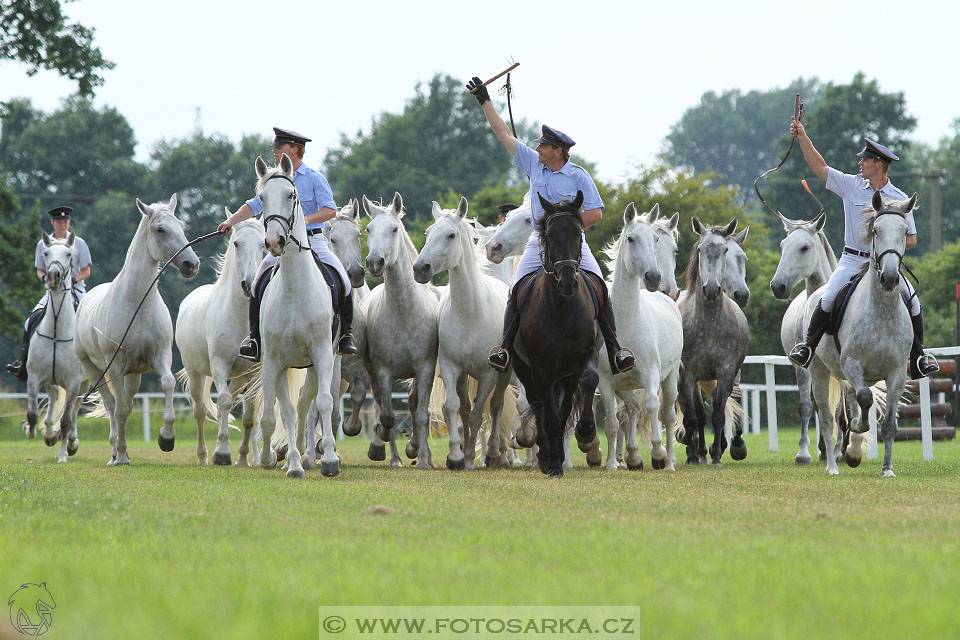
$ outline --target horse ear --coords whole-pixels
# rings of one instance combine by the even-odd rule
[[[141,211],[142,215],[149,217],[153,215],[153,210],[150,206],[145,204],[137,197],[136,203],[139,210]]]
[[[738,220],[735,216],[732,221],[725,226],[722,232],[725,238],[729,236],[735,232]]]
[[[178,197],[176,192],[171,197],[169,201],[168,206],[173,213],[177,207],[178,201]]]
[[[734,239],[738,244],[742,246],[746,239],[749,231],[749,226],[739,232],[735,234]]]
[[[671,232],[677,229],[679,218],[679,212],[675,212],[670,218],[669,228]]]
[[[279,166],[282,172],[291,176],[293,172],[292,162],[289,156],[285,152],[281,157],[280,161]]]
[[[402,196],[396,191],[393,200],[393,208],[395,212],[398,217],[402,216],[403,206]]]
[[[351,202],[353,206],[353,220],[358,223],[359,223],[361,217],[360,210],[361,212],[360,206],[359,199],[353,198]]]
[[[906,207],[904,211],[905,214],[913,210],[916,205],[917,201],[917,193],[915,192],[908,202]]]
[[[71,248],[74,244],[75,238],[75,234],[72,230],[68,233],[67,240],[67,246]]]
[[[45,232],[42,232],[42,241],[44,245],[44,246],[49,247],[51,243],[51,239],[49,235]]]
[[[623,217],[626,225],[633,221],[636,216],[636,210],[635,205],[632,201],[626,206]]]
[[[583,204],[584,198],[582,191],[578,190],[577,195],[573,202],[574,208],[578,211],[580,210]]]
[[[362,196],[363,207],[368,216],[372,219],[380,212],[378,208],[369,200],[364,193]]]
[[[228,218],[232,215],[232,214],[228,207],[226,206],[224,206],[225,217]]]
[[[466,216],[468,209],[468,203],[465,197],[461,196],[457,211],[458,217],[461,221]]]
[[[825,225],[826,217],[826,212],[823,212],[814,220],[816,232],[820,232]]]
[[[546,212],[552,212],[552,204],[545,199],[537,191],[537,196],[541,205],[542,209]]]
[[[659,202],[656,202],[653,206],[649,212],[649,221],[655,221],[659,218],[660,212]]]
[[[266,173],[268,168],[265,162],[262,157],[258,156],[255,162],[255,167],[258,178],[263,178]]]
[[[880,211],[883,206],[883,200],[880,191],[875,191],[872,200],[872,206],[875,211]]]
[[[778,211],[776,213],[783,225],[785,230],[788,234],[799,226],[794,222],[786,217]]]
[[[703,225],[695,215],[692,218],[692,226],[695,233],[702,236],[703,230]]]
[[[437,220],[442,216],[442,209],[440,205],[436,201],[432,201],[432,207],[431,211],[434,219]]]

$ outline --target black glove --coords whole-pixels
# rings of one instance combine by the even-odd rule
[[[482,105],[486,102],[491,100],[487,88],[483,84],[479,77],[474,76],[466,86],[472,92],[475,88],[477,89],[474,93],[475,97],[477,98],[480,105]]]

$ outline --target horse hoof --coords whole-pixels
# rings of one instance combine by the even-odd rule
[[[602,451],[597,447],[587,452],[585,457],[589,467],[600,467],[603,461]]]
[[[893,469],[883,469],[882,472],[882,477],[888,477],[892,478],[896,477],[895,473],[894,473]]]
[[[747,455],[747,448],[745,444],[741,441],[739,444],[735,441],[731,446],[730,451],[731,458],[734,460],[739,461],[746,459]]]
[[[627,465],[627,469],[631,471],[639,471],[643,470],[644,466],[643,460],[641,459],[637,465],[633,465],[628,462]]]
[[[356,436],[361,432],[362,426],[358,420],[355,424],[348,422],[341,427],[344,434],[351,437]]]
[[[386,429],[381,423],[377,423],[374,428],[375,433],[379,438],[385,442],[391,441],[391,435],[392,429]]]
[[[447,456],[446,465],[449,470],[456,471],[460,471],[465,469],[465,458],[461,458],[460,460],[453,460]]]
[[[851,468],[856,468],[860,465],[862,461],[862,457],[852,457],[845,454],[844,459],[847,465]]]
[[[283,444],[278,448],[274,450],[277,456],[278,461],[283,461],[286,459],[286,455],[288,450],[288,444]]]
[[[232,464],[231,455],[230,453],[223,454],[214,452],[213,461],[214,465],[228,466]]]
[[[47,436],[44,436],[44,440],[45,444],[49,447],[56,445],[59,439],[59,438],[55,436],[53,437],[48,438]]]
[[[575,430],[575,437],[583,452],[587,451],[582,447],[590,447],[595,439],[596,439],[597,433],[595,424],[592,423],[583,425],[578,424]]]
[[[158,436],[158,443],[160,450],[165,452],[169,452],[174,450],[175,440],[174,438],[165,438],[161,432]]]
[[[561,465],[556,467],[550,467],[547,472],[548,477],[563,477],[563,469]]]
[[[415,441],[411,439],[407,444],[405,448],[405,453],[408,459],[413,460],[417,459],[419,451],[419,448]]]
[[[688,457],[686,463],[688,465],[697,465],[701,464],[701,459],[697,456],[693,456],[695,457]]]
[[[666,460],[658,460],[654,458],[651,462],[651,464],[654,470],[661,470],[665,469],[666,465]]]
[[[528,449],[533,447],[536,442],[535,433],[530,430],[530,432],[523,430],[519,430],[515,436],[516,443],[519,447]]]
[[[810,455],[804,455],[798,454],[795,458],[795,465],[810,465],[812,460]]]
[[[721,461],[718,459],[719,460],[712,461],[711,465],[715,467],[721,467],[722,465]]]
[[[78,452],[79,446],[79,440],[75,440],[71,441],[68,440],[67,451],[68,456],[74,456]]]
[[[321,440],[317,440],[315,447],[315,451],[317,456],[320,457],[323,455],[322,442]]]
[[[240,468],[248,468],[251,466],[250,465],[246,458],[240,458],[233,466]]]
[[[386,457],[385,454],[385,445],[376,445],[371,443],[368,448],[368,458],[373,461],[384,461]]]
[[[286,473],[286,477],[291,478],[295,478],[300,479],[305,477],[305,473],[303,469],[289,469]]]
[[[272,459],[261,456],[260,465],[265,469],[272,469],[276,467],[278,462],[278,457],[274,451],[271,451]]]
[[[338,459],[334,461],[321,461],[320,465],[321,473],[324,477],[334,477],[340,474],[340,463]]]
[[[857,391],[856,396],[857,401],[863,415],[866,415],[874,400],[872,392],[868,388],[863,388]]]
[[[493,457],[489,455],[485,457],[484,464],[487,468],[496,468],[502,466],[509,466],[509,462],[505,460],[503,465],[501,462],[501,457],[499,456]]]

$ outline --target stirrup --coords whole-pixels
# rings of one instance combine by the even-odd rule
[[[19,359],[13,363],[7,364],[6,368],[9,373],[20,380],[24,380],[26,378],[23,375],[25,367],[23,363]]]
[[[939,364],[934,356],[925,353],[918,356],[915,362],[915,366],[917,371],[921,377],[928,377],[939,372],[940,370]]]
[[[798,343],[787,357],[795,364],[806,369],[812,361],[813,351],[806,343]]]
[[[496,370],[500,372],[506,372],[508,368],[510,360],[510,352],[498,345],[493,347],[492,347],[488,355],[488,364]]]
[[[623,373],[635,367],[636,362],[635,355],[629,348],[622,347],[615,355],[612,369],[615,374]]]
[[[239,357],[255,362],[259,362],[261,359],[260,347],[257,341],[251,336],[247,336],[241,343],[238,352]]]

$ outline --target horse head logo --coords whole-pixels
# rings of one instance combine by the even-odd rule
[[[24,584],[15,592],[11,596],[8,601],[10,620],[15,630],[26,636],[39,636],[45,634],[50,628],[52,621],[52,610],[57,606],[45,582],[38,585],[31,583]]]

